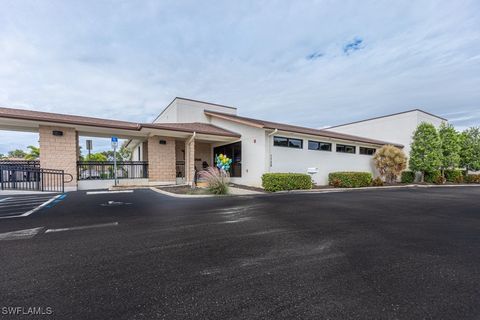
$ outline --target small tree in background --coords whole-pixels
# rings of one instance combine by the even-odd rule
[[[434,125],[423,122],[418,126],[413,135],[413,140],[411,146],[409,166],[411,170],[421,172],[421,182],[424,182],[425,172],[438,170],[442,163],[441,141],[437,131]]]
[[[97,152],[99,153],[93,153],[84,157],[85,160],[88,161],[92,161],[105,162],[108,160],[106,155],[102,152]]]
[[[472,127],[462,132],[460,136],[460,166],[465,168],[468,174],[468,170],[475,171],[480,170],[480,127]]]
[[[458,167],[460,163],[460,136],[453,126],[445,123],[442,123],[438,131],[439,137],[441,141],[441,165],[442,177],[445,178],[445,169],[454,169]]]
[[[406,168],[407,164],[407,158],[403,150],[391,145],[385,145],[376,151],[374,158],[375,165],[379,172],[382,177],[384,177],[386,182],[392,183],[396,181],[398,177],[401,173]]]
[[[18,149],[7,152],[8,153],[8,157],[11,158],[25,158],[26,154],[26,152],[22,150]]]
[[[39,159],[40,155],[40,148],[32,145],[30,145],[26,148],[30,149],[29,153],[27,155],[26,153],[25,159],[28,160],[35,160]]]

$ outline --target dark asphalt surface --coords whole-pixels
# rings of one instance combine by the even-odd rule
[[[43,227],[34,237],[14,240],[0,240],[0,318],[5,319],[333,319],[480,319],[480,187],[360,191],[323,194],[289,194],[193,199],[170,198],[148,190],[137,190],[133,193],[102,195],[87,195],[83,192],[70,193],[62,200],[25,218],[0,220],[0,233]],[[2,307],[52,307],[53,315],[10,317],[2,314]],[[95,226],[99,224],[104,226],[45,233],[49,229]]]

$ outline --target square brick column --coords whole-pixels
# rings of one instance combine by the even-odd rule
[[[147,153],[149,181],[153,182],[174,184],[176,181],[176,170],[175,147],[175,138],[152,136],[148,138],[147,145]],[[159,142],[162,141],[162,144]]]
[[[195,168],[195,141],[193,136],[185,141],[185,173],[186,183],[191,186],[194,182]]]
[[[77,163],[79,152],[78,134],[74,128],[50,126],[39,126],[39,133],[40,157],[40,167],[46,169],[57,169],[64,170],[65,174],[70,174],[73,178],[71,182],[65,183],[65,189],[76,190],[77,184]],[[64,134],[60,136],[54,136],[52,131],[60,131]],[[66,181],[70,180],[70,176],[66,175],[65,178]]]

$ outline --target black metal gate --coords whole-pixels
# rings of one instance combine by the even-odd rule
[[[34,163],[30,164],[24,163],[8,163],[5,161],[0,161],[0,190],[24,190],[39,191],[64,192],[65,174],[63,170],[49,169],[44,169],[40,168]]]

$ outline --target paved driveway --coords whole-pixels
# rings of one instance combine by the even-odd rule
[[[480,319],[480,188],[434,188],[410,190],[355,191],[344,193],[316,194],[293,194],[193,199],[174,199],[146,190],[136,190],[132,193],[87,195],[83,192],[70,193],[53,207],[41,209],[27,218],[0,220],[0,313],[7,307],[42,307],[44,311],[52,310],[55,319],[231,319]]]

